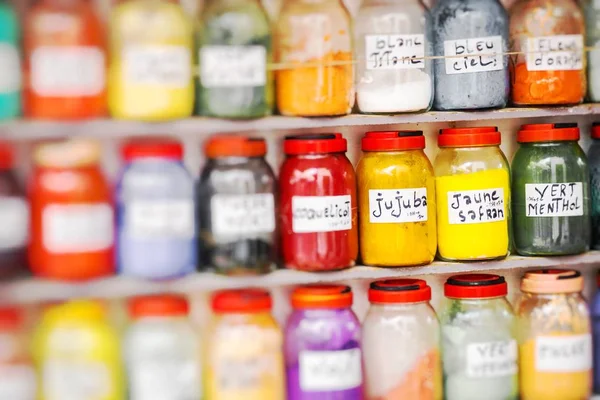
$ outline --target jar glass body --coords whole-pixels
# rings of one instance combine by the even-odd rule
[[[596,47],[587,52],[588,70],[588,96],[590,101],[595,102],[600,101],[600,3],[593,0],[584,2],[584,9],[586,32],[586,46],[590,48]]]
[[[423,150],[364,152],[357,167],[357,180],[359,204],[359,231],[361,258],[366,265],[389,266],[409,266],[429,264],[433,261],[437,250],[435,187],[433,168]]]
[[[21,113],[21,101],[22,79],[20,48],[21,34],[18,17],[13,7],[9,2],[0,2],[0,68],[3,72],[0,78],[0,120],[18,117]]]
[[[423,399],[442,400],[442,375],[441,368],[439,323],[434,310],[427,301],[420,303],[394,304],[372,304],[363,323],[363,337],[362,344],[366,376],[365,383],[366,388],[365,392],[368,399]]]
[[[107,63],[105,29],[91,2],[82,0],[63,2],[55,0],[44,0],[37,3],[30,8],[26,17],[24,29],[24,67],[25,81],[29,83],[24,86],[24,116],[30,118],[72,120],[105,116],[107,109],[106,78]]]
[[[433,81],[432,60],[424,57],[430,57],[433,51],[432,36],[432,21],[429,11],[422,2],[415,0],[394,1],[390,0],[367,0],[362,5],[356,19],[354,28],[357,66],[356,92],[358,109],[363,113],[417,112],[429,110],[433,99]]]
[[[600,393],[600,345],[598,345],[600,342],[600,293],[596,292],[592,302],[590,304],[590,310],[592,319],[593,341],[594,345],[593,350],[594,357],[593,364],[594,377],[593,378],[593,393]]]
[[[267,72],[267,66],[272,63],[272,53],[270,23],[265,10],[258,0],[245,1],[239,0],[211,0],[207,4],[202,16],[198,33],[200,75],[198,83],[198,114],[207,116],[231,118],[245,118],[260,117],[271,114],[274,100],[274,90],[272,72]]]
[[[287,116],[333,116],[349,114],[354,104],[354,74],[351,17],[341,0],[285,0],[275,28],[275,57],[278,67],[276,74],[276,96],[278,109],[281,114]]]
[[[585,54],[583,50],[585,29],[583,14],[577,2],[570,0],[517,0],[509,9],[511,52],[528,52],[528,54],[511,55],[512,102],[517,105],[544,105],[577,104],[583,101],[587,88]],[[571,48],[575,51],[548,53],[562,48]]]
[[[505,297],[483,299],[446,299],[440,319],[442,336],[442,356],[444,372],[444,394],[446,400],[479,400],[483,391],[490,400],[515,400],[519,399],[518,374],[518,347],[516,339],[516,322],[512,308]]]
[[[320,271],[337,270],[353,266],[358,254],[358,230],[356,184],[356,176],[352,165],[344,153],[288,156],[281,167],[279,177],[282,245],[283,261],[288,268],[310,271]]]
[[[195,235],[194,182],[181,161],[156,157],[134,159],[125,167],[117,186],[117,259],[119,272],[126,275],[155,279],[164,279],[184,275],[195,270],[197,253]]]
[[[588,399],[591,395],[592,381],[592,345],[590,317],[588,307],[580,293],[562,294],[541,294],[523,293],[516,308],[518,325],[517,332],[520,349],[519,377],[522,400],[538,400]]]
[[[434,46],[434,55],[452,57],[434,60],[435,82],[435,94],[434,107],[438,110],[455,110],[505,107],[508,101],[509,87],[508,56],[501,55],[508,50],[508,39],[509,23],[507,13],[499,0],[439,0],[432,10]],[[464,55],[456,59],[455,55]],[[492,53],[499,54],[493,57]]]
[[[36,396],[36,376],[33,363],[30,352],[29,336],[23,326],[2,323],[0,321],[0,341],[5,345],[10,346],[4,349],[3,353],[0,357],[0,368],[2,372],[0,375],[0,391],[3,397],[7,399],[35,400]]]
[[[543,143],[522,143],[514,156],[512,164],[512,211],[514,230],[514,243],[516,251],[522,255],[561,255],[582,253],[589,250],[591,238],[589,174],[586,157],[577,142],[545,142]]]
[[[363,384],[362,361],[360,346],[361,334],[360,323],[353,311],[349,308],[343,309],[316,309],[294,310],[288,319],[285,331],[284,354],[286,365],[287,399],[292,400],[324,400],[334,398],[341,398],[349,400],[361,400],[363,396]],[[333,370],[324,369],[319,373],[315,374],[312,370],[317,365],[329,365],[333,366]],[[336,367],[344,364],[345,369],[336,371]]]
[[[0,169],[0,220],[4,222],[0,227],[0,277],[8,277],[22,270],[27,264],[27,259],[26,252],[29,235],[29,206],[25,197],[25,191],[17,178],[15,171],[11,169],[5,170]]]
[[[510,211],[510,175],[508,161],[499,146],[478,146],[476,147],[454,147],[440,148],[434,164],[436,178],[438,253],[442,259],[452,261],[482,260],[506,257],[509,251]]]
[[[589,163],[590,175],[591,203],[592,233],[592,248],[597,250],[600,249],[600,140],[594,138],[592,145],[589,150],[587,159]]]
[[[276,191],[276,179],[272,170],[263,157],[246,158],[242,157],[223,157],[209,160],[201,172],[197,190],[197,223],[200,228],[200,267],[213,267],[218,273],[233,274],[257,274],[271,272],[277,260]]]
[[[194,62],[193,51],[193,28],[191,20],[178,2],[162,0],[123,0],[112,8],[111,17],[110,44],[111,62],[109,68],[109,105],[112,116],[116,118],[150,121],[159,121],[187,117],[192,114],[194,103],[194,85],[192,72]]]

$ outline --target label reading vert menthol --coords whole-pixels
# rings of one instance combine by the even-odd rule
[[[515,375],[517,371],[518,348],[515,340],[508,340],[506,341],[483,342],[468,344],[466,350],[466,376],[472,378],[488,378]]]
[[[501,221],[506,220],[503,188],[495,188],[491,189],[462,191],[454,191],[448,192],[448,215],[450,224],[471,224]]]
[[[338,196],[292,196],[292,229],[294,233],[328,232],[348,230],[352,228],[351,195],[342,195]]]
[[[580,181],[571,183],[533,184],[525,184],[525,197],[526,215],[529,217],[548,217],[583,216],[583,185]]]

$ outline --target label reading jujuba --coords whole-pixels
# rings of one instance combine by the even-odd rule
[[[549,71],[572,70],[581,70],[583,67],[583,45],[584,47],[583,35],[563,35],[528,38],[526,48],[527,54],[526,58],[527,62],[527,70],[532,71]]]
[[[366,69],[371,70],[402,69],[423,69],[425,65],[424,61],[425,51],[425,38],[423,34],[414,34],[412,35],[368,35],[365,37],[366,53]]]
[[[211,215],[213,232],[217,235],[242,235],[272,233],[275,228],[274,198],[272,194],[262,193],[264,194],[232,195],[216,195],[212,197],[211,202],[212,213]]]
[[[201,82],[204,87],[211,88],[215,87],[258,86],[265,86],[267,78],[266,66],[267,54],[265,46],[205,46],[200,49],[200,58],[201,62],[200,71]]]
[[[580,335],[558,336],[542,336],[535,339],[535,367],[537,371],[550,372],[580,372],[589,370],[592,366],[592,339],[590,334],[584,334]]]
[[[183,88],[187,86],[191,83],[192,75],[191,71],[192,67],[191,54],[190,50],[186,46],[166,45],[149,45],[145,46],[126,46],[123,53],[123,61],[125,68],[125,78],[127,83],[138,85],[149,85],[162,86],[174,88]]]
[[[352,228],[351,199],[351,195],[342,195],[338,196],[292,196],[292,229],[294,233],[301,233],[324,232],[349,230]]]
[[[531,217],[583,216],[583,184],[580,182],[573,183],[535,184],[526,184],[525,190],[526,202],[526,216]]]
[[[471,224],[501,221],[505,220],[506,216],[505,214],[504,193],[503,188],[495,188],[493,189],[448,192],[448,215],[450,224]]]
[[[515,340],[486,342],[468,344],[466,350],[466,376],[472,378],[488,378],[515,375],[517,371],[518,348]]]
[[[369,190],[369,215],[371,223],[395,223],[418,222],[423,222],[428,220],[427,205],[427,188],[415,188],[413,189],[391,189]]]
[[[309,392],[346,390],[358,387],[362,384],[361,353],[360,349],[346,349],[348,350],[328,351],[302,351],[299,355],[299,377],[301,390]]]
[[[445,66],[446,74],[462,74],[466,73],[502,70],[504,65],[503,60],[503,41],[501,36],[492,36],[488,37],[444,41],[444,54],[451,57],[445,59]]]

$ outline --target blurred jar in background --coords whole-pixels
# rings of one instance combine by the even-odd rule
[[[7,400],[34,400],[36,393],[36,377],[31,358],[29,353],[28,338],[25,333],[24,324],[24,317],[19,309],[12,307],[2,307],[0,310],[0,399]]]
[[[113,247],[114,227],[112,197],[111,189],[99,166],[100,148],[96,142],[80,140],[40,144],[34,151],[35,167],[29,183],[28,192],[31,213],[30,238],[28,253],[31,268],[34,274],[48,278],[68,280],[83,280],[110,274],[114,272]]]
[[[25,75],[24,96],[24,115],[29,118],[69,120],[98,117],[106,114],[106,44],[105,31],[101,21],[94,8],[94,3],[86,0],[40,0],[31,7],[27,15],[24,30]]]
[[[112,116],[116,118],[155,121],[184,118],[192,114],[194,102],[194,86],[192,78],[192,67],[193,29],[191,21],[177,0],[119,0],[113,8],[111,16],[110,43],[111,62],[109,69],[109,106]]]
[[[0,2],[0,71],[3,71],[0,75],[0,120],[16,117],[21,114],[21,90],[22,86],[21,65],[19,50],[21,36],[18,18],[10,2],[4,0]]]

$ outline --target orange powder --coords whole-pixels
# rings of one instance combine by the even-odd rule
[[[578,70],[554,71],[528,71],[526,63],[524,62],[511,68],[513,77],[512,94],[513,102],[518,105],[527,105],[534,104],[538,105],[573,104],[581,103],[585,94],[585,89],[586,85],[584,71]]]

